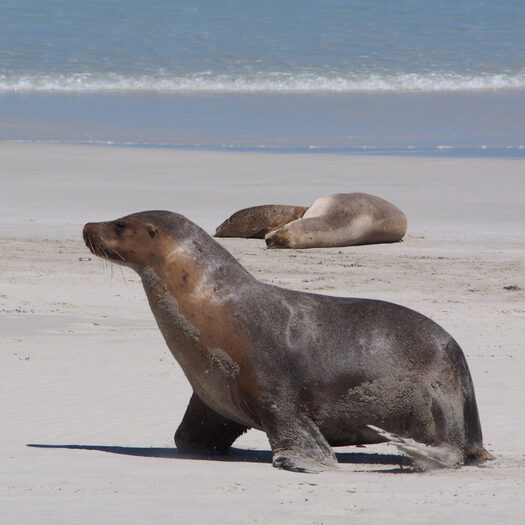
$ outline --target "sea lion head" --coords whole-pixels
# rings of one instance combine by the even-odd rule
[[[155,263],[166,258],[176,245],[183,242],[188,236],[187,229],[194,225],[182,216],[173,212],[161,211],[149,211],[136,213],[111,221],[104,222],[88,223],[83,227],[83,237],[87,246],[93,254],[115,263],[131,267],[136,270],[146,267],[154,267]]]
[[[298,221],[291,221],[291,222],[282,226],[281,227],[269,232],[265,237],[266,246],[268,249],[291,248],[295,248],[294,240],[294,236],[293,225]]]
[[[223,222],[223,223],[216,227],[216,230],[214,236],[217,237],[227,237],[231,236],[230,230],[232,221],[230,217]]]

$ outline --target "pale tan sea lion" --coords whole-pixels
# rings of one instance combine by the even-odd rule
[[[306,207],[286,205],[260,205],[239,210],[223,222],[216,230],[215,237],[259,238],[263,239],[268,232],[278,228],[291,221],[302,217],[308,208]]]
[[[481,429],[472,381],[464,354],[453,338],[432,320],[403,306],[376,300],[324,296],[285,289],[260,282],[246,270],[226,250],[194,223],[173,212],[156,211],[137,213],[114,221],[86,224],[82,236],[93,254],[134,269],[140,276],[153,313],[168,346],[194,389],[186,413],[174,437],[180,451],[201,454],[226,453],[237,437],[252,427],[266,432],[272,449],[274,466],[294,471],[315,472],[337,465],[332,446],[359,445],[390,441],[409,455],[443,467],[488,459],[491,455],[483,448]]]
[[[266,243],[268,248],[297,248],[338,247],[362,244],[385,243],[400,241],[406,233],[407,221],[405,214],[393,204],[379,197],[363,193],[342,193],[319,198],[313,204],[305,213],[302,218],[290,222],[266,234]]]

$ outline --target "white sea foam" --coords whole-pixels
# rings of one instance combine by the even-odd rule
[[[181,77],[165,75],[126,76],[113,73],[103,74],[82,73],[70,74],[37,74],[12,76],[0,74],[0,93],[19,92],[61,92],[65,93],[108,92],[209,93],[316,93],[375,92],[398,91],[412,92],[469,91],[512,89],[525,89],[525,70],[511,74],[497,74],[463,75],[451,73],[407,73],[395,75],[378,74],[338,76],[331,77],[312,74],[263,73],[246,76],[214,75],[209,72],[205,72]]]

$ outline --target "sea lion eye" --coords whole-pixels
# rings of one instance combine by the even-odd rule
[[[114,229],[116,233],[120,235],[122,233],[126,226],[124,222],[120,221],[116,221],[114,224]]]

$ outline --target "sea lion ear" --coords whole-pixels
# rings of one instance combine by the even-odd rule
[[[158,231],[158,228],[156,227],[152,224],[149,224],[145,226],[151,238],[154,238]]]

